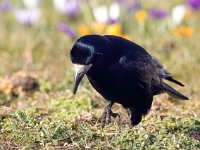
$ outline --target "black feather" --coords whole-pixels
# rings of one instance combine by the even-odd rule
[[[166,77],[168,78],[164,78],[167,80],[177,84],[181,86],[183,86],[185,85],[180,82],[176,80],[171,77]]]
[[[182,100],[188,100],[188,97],[185,96],[179,92],[174,89],[170,86],[165,83],[164,82],[164,87],[167,93],[171,96],[177,99]]]

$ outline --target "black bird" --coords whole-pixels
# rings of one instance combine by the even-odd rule
[[[148,111],[151,107],[154,95],[157,95],[165,92],[176,99],[185,100],[189,99],[162,81],[164,80],[168,80],[177,84],[181,86],[185,86],[183,84],[173,78],[172,76],[155,57],[151,56],[145,49],[138,45],[130,41],[120,37],[111,35],[107,35],[103,36],[99,35],[87,35],[78,39],[73,46],[70,53],[71,60],[75,67],[75,80],[73,92],[75,94],[77,90],[79,84],[86,73],[89,81],[96,91],[100,93],[105,99],[110,101],[109,105],[105,107],[105,109],[100,119],[103,125],[110,122],[111,116],[115,117],[119,114],[111,112],[111,108],[115,102],[121,104],[125,108],[130,110],[131,118],[131,124],[136,125],[141,122],[142,116],[147,114]]]

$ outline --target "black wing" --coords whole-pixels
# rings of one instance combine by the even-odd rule
[[[184,86],[182,83],[174,79],[170,73],[165,69],[164,68],[162,64],[154,57],[152,55],[153,63],[159,68],[159,72],[162,79],[163,78],[177,84],[181,86]]]
[[[121,51],[121,55],[119,58],[119,62],[126,71],[133,74],[133,75],[137,76],[138,80],[139,80],[147,84],[149,87],[154,86],[160,85],[162,81],[162,79],[165,79],[175,83],[181,86],[183,86],[183,84],[173,78],[172,76],[155,57],[151,56],[145,49],[133,42],[122,38],[117,36],[107,35],[103,36],[103,37],[110,41],[114,46],[113,54],[117,53],[115,52],[117,51]]]
[[[161,74],[160,70],[153,61],[150,55],[146,54],[139,56],[138,57],[136,60],[132,59],[131,55],[123,56],[119,61],[123,67],[125,71],[133,75],[134,76],[136,76],[138,80],[143,82],[145,83],[150,87],[154,85],[154,86],[159,85],[161,81],[160,78]]]

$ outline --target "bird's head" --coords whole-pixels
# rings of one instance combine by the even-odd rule
[[[86,35],[88,36],[84,36],[78,39],[73,46],[70,53],[71,60],[74,65],[75,69],[75,78],[73,92],[75,95],[81,81],[84,76],[89,70],[93,65],[98,58],[103,55],[99,49],[99,45],[102,44],[103,40],[102,36],[96,35]]]

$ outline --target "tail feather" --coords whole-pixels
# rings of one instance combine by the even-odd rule
[[[177,84],[181,86],[183,86],[185,85],[180,82],[176,80],[171,77],[166,77],[168,78],[164,78],[167,80]]]
[[[182,100],[188,100],[188,97],[185,96],[171,87],[165,83],[164,84],[164,89],[166,90],[167,94],[177,99]]]

